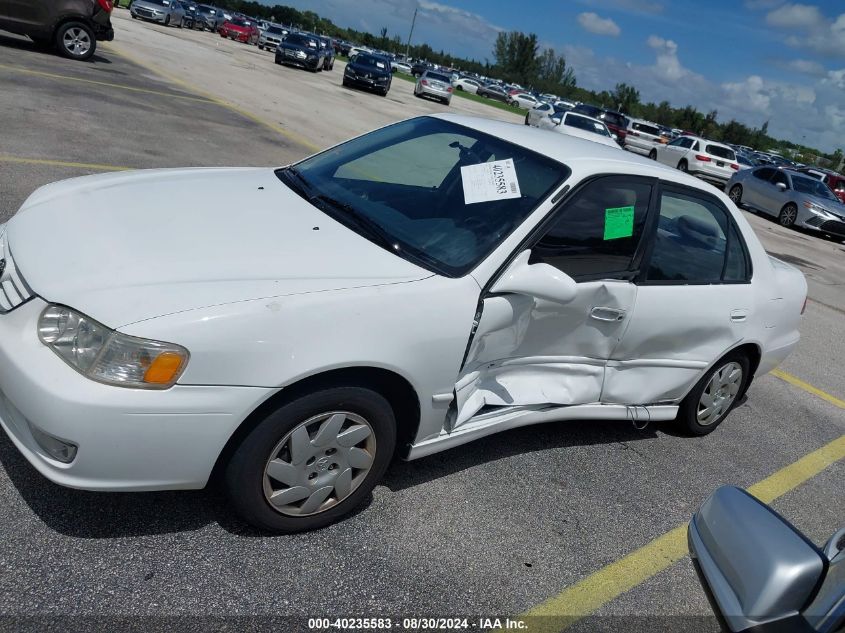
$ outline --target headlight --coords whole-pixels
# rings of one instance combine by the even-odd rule
[[[41,314],[38,325],[38,332],[40,340],[71,366],[88,378],[116,386],[152,389],[165,389],[174,385],[186,366],[189,358],[188,351],[183,347],[173,344],[129,336],[112,330],[88,317],[64,306],[50,305]]]
[[[297,58],[301,58],[303,59],[307,57],[306,53],[303,51],[296,51],[296,56]]]
[[[823,216],[828,218],[835,219],[836,217],[835,215],[826,209],[809,201],[805,201],[803,204],[804,207],[808,209],[812,212]]]

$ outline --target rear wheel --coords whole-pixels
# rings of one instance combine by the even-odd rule
[[[687,172],[688,170],[688,165],[686,160],[685,159],[680,161],[677,167],[680,171]]]
[[[743,393],[749,378],[749,362],[747,356],[741,352],[732,352],[721,359],[705,374],[683,401],[679,409],[677,419],[690,434],[698,436],[709,434],[725,419],[735,405],[739,396]]]
[[[63,56],[73,59],[80,60],[87,60],[93,55],[96,49],[96,39],[93,31],[87,24],[80,22],[69,22],[62,25],[56,32],[55,41],[58,49]]]
[[[289,533],[319,528],[338,520],[361,504],[382,477],[392,457],[396,439],[395,417],[389,403],[379,393],[359,387],[338,387],[311,393],[282,406],[262,420],[235,451],[226,467],[225,486],[231,504],[242,518],[258,528],[274,532]]]
[[[742,196],[742,186],[737,184],[732,187],[729,191],[729,198],[733,201],[735,205],[739,206],[741,204]]]
[[[787,203],[781,210],[778,217],[779,224],[785,227],[792,227],[797,217],[797,206],[793,203]]]
[[[652,149],[649,153],[648,157],[652,160],[657,160],[657,153],[656,149]]]

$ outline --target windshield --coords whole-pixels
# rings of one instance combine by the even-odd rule
[[[283,35],[284,31],[280,28],[278,27],[272,26],[267,28],[265,32],[268,34],[279,35]]]
[[[797,192],[814,196],[830,200],[838,200],[826,185],[821,182],[808,177],[792,175],[792,179],[793,187]]]
[[[620,127],[625,127],[626,124],[625,117],[617,113],[611,112],[604,112],[602,118],[608,123]]]
[[[384,70],[388,65],[385,59],[375,56],[363,53],[360,53],[355,57],[354,62],[356,65],[367,66]]]
[[[577,115],[578,114],[569,113],[564,120],[564,125],[598,134],[604,136],[611,136],[605,125],[600,122],[592,120],[589,118]]]
[[[453,277],[463,276],[485,257],[570,175],[570,170],[564,165],[519,146],[454,123],[430,117],[418,117],[370,133],[298,163],[289,170],[278,170],[277,175],[293,189],[334,218],[366,236],[363,226],[375,227],[386,238],[381,245],[400,256],[441,274]],[[514,178],[505,178],[501,173],[514,174]]]
[[[247,21],[242,19],[233,19],[230,23],[236,26],[242,27],[246,27],[250,26],[250,22]]]
[[[312,38],[299,34],[291,34],[286,38],[285,42],[290,44],[312,48],[317,48],[318,45],[316,39]]]

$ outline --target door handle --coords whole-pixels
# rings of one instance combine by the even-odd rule
[[[590,313],[590,317],[597,320],[607,322],[616,322],[624,320],[626,314],[626,310],[607,307],[593,307]]]
[[[733,310],[730,315],[731,321],[737,323],[746,321],[748,314],[746,310]]]

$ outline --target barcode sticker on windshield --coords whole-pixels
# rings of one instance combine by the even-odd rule
[[[521,197],[521,193],[513,159],[496,161],[461,167],[461,173],[465,202],[467,204],[517,198]]]

